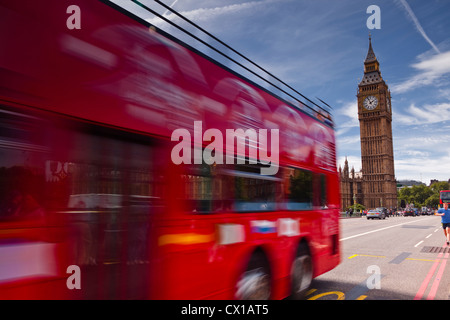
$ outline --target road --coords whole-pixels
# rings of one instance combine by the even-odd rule
[[[440,222],[440,217],[434,216],[420,216],[418,217],[391,217],[384,220],[369,220],[362,218],[341,219],[341,264],[331,271],[316,278],[313,282],[310,290],[307,294],[306,299],[313,300],[337,299],[346,300],[383,300],[387,299],[402,300],[448,300],[450,292],[450,268],[447,264],[450,248],[446,245],[443,231]],[[427,252],[430,246],[443,252]]]

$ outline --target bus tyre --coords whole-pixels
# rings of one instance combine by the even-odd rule
[[[309,288],[311,284],[313,277],[313,268],[312,259],[310,255],[307,247],[305,244],[301,244],[297,252],[297,254],[292,264],[291,271],[291,295],[292,299],[302,299]]]
[[[246,270],[242,273],[237,282],[235,298],[241,300],[266,300],[270,299],[271,293],[271,278],[268,259],[262,251],[256,251],[251,257]]]

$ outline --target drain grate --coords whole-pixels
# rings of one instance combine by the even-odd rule
[[[450,253],[450,247],[439,247],[427,246],[423,246],[421,252],[430,253]]]

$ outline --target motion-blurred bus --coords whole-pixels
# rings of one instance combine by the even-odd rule
[[[442,205],[444,203],[449,203],[450,201],[450,190],[441,190],[440,193],[440,204]]]
[[[340,263],[339,226],[339,185],[336,167],[335,133],[328,114],[322,109],[287,100],[209,57],[125,9],[107,1],[80,0],[74,1],[51,0],[44,2],[24,0],[3,2],[0,6],[0,222],[0,299],[281,299],[289,296],[300,297],[310,285],[313,278],[336,267]],[[276,151],[263,149],[246,137],[244,150],[235,149],[230,162],[218,163],[204,159],[176,164],[170,156],[179,141],[172,141],[172,132],[183,128],[194,137],[204,132],[194,132],[195,121],[202,123],[203,131],[213,128],[225,134],[227,129],[279,130],[279,147],[275,174],[260,174],[268,165],[261,155]],[[195,145],[193,138],[191,155],[204,151],[211,141]]]

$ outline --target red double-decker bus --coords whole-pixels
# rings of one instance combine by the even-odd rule
[[[450,190],[441,190],[440,193],[440,204],[442,205],[444,203],[449,203],[450,201]]]
[[[279,299],[289,296],[300,297],[309,286],[313,278],[337,266],[340,260],[339,231],[339,185],[336,167],[335,133],[325,110],[286,100],[180,41],[124,9],[106,1],[46,1],[46,5],[31,0],[3,2],[0,9],[0,134],[0,298],[38,299]],[[219,132],[227,160],[219,161]],[[177,129],[193,138],[189,142],[173,135]],[[225,143],[229,130],[234,132],[232,151]],[[174,153],[185,161],[174,161]],[[234,146],[240,140],[243,147]]]

